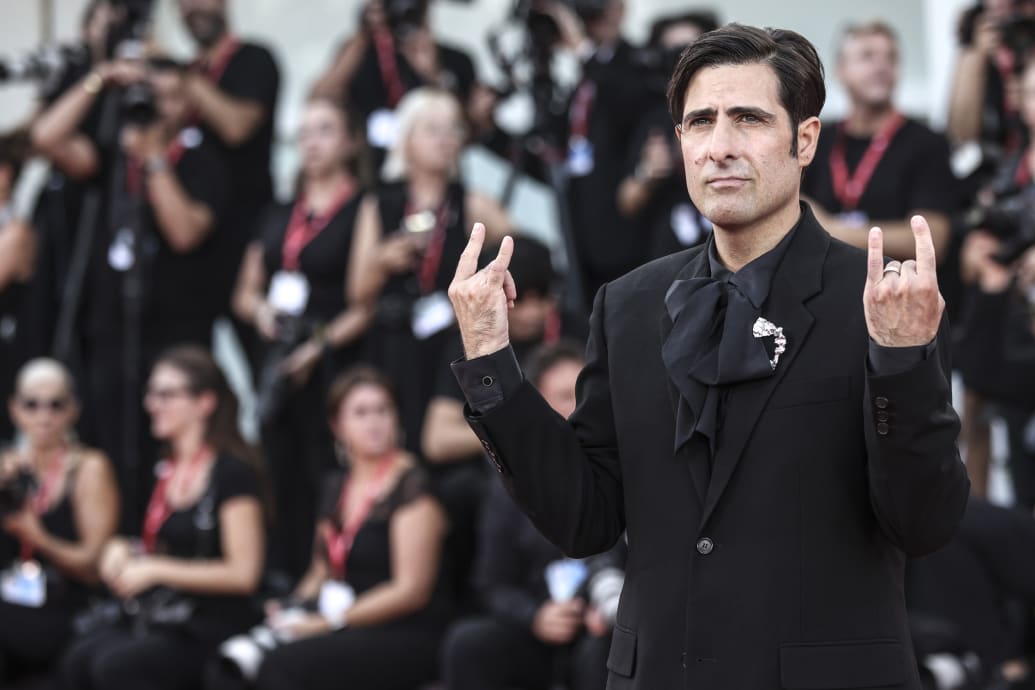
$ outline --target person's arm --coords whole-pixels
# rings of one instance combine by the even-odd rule
[[[956,146],[969,141],[978,140],[981,134],[982,115],[984,107],[987,84],[987,73],[989,57],[994,54],[1000,41],[999,30],[993,22],[980,17],[975,30],[973,45],[962,49],[952,84],[946,132],[951,142]]]
[[[608,320],[607,285],[597,293],[591,317],[586,362],[578,382],[578,406],[569,421],[557,414],[523,376],[510,346],[507,330],[507,304],[517,293],[507,270],[514,243],[505,237],[497,257],[479,272],[477,266],[484,239],[484,228],[477,223],[460,261],[449,292],[459,324],[467,360],[452,365],[468,403],[467,418],[508,489],[543,534],[569,556],[582,557],[608,550],[625,530],[624,499],[611,399],[606,324]]]
[[[186,253],[198,248],[214,228],[215,218],[211,209],[206,205],[190,197],[172,168],[166,166],[150,172],[147,176],[148,197],[157,221],[158,229],[175,252]]]
[[[818,221],[832,236],[853,246],[863,249],[867,248],[868,228],[875,226],[880,227],[884,235],[884,250],[887,256],[900,261],[914,258],[914,241],[909,219],[867,220],[866,225],[862,227],[845,222],[810,200],[810,204]],[[951,222],[949,216],[943,213],[929,210],[918,209],[911,212],[909,217],[922,214],[928,220],[936,253],[939,260],[946,255],[951,241]]]
[[[470,192],[466,195],[465,204],[465,211],[468,218],[479,218],[486,227],[487,236],[490,241],[498,241],[514,230],[508,214],[499,203],[487,195],[477,192]]]
[[[79,132],[78,128],[108,84],[106,65],[102,65],[70,88],[49,107],[41,111],[32,125],[30,135],[34,149],[48,160],[57,168],[74,179],[81,180],[89,178],[96,173],[100,165],[99,153],[89,138]]]
[[[108,585],[121,597],[126,599],[157,584],[188,592],[207,594],[249,595],[255,592],[261,576],[263,557],[263,525],[262,510],[258,497],[243,495],[226,500],[219,509],[222,558],[217,560],[200,560],[161,556],[144,556],[129,560]]]
[[[661,132],[652,130],[644,144],[633,173],[625,177],[619,185],[617,196],[617,209],[626,217],[634,217],[649,203],[657,188],[657,184],[672,174],[676,161],[672,153],[669,142]]]
[[[265,289],[268,278],[266,274],[263,257],[264,249],[261,242],[253,241],[248,246],[243,257],[232,299],[232,307],[235,314],[241,321],[251,324],[259,334],[268,339],[273,339],[276,335],[275,312],[266,300]]]
[[[393,274],[410,270],[415,262],[421,239],[408,233],[392,233],[388,238],[383,238],[376,194],[370,194],[362,201],[357,216],[347,275],[346,292],[349,304],[374,304],[386,282]]]
[[[358,597],[346,614],[349,627],[359,627],[385,623],[419,611],[430,601],[438,578],[442,545],[446,530],[446,518],[440,505],[429,496],[423,496],[398,509],[391,519],[389,529],[391,560],[391,579],[368,590]]]
[[[65,573],[83,582],[95,582],[98,576],[98,563],[103,549],[116,530],[119,510],[119,498],[114,475],[107,458],[95,452],[88,452],[83,457],[77,471],[75,485],[69,488],[78,540],[70,542],[50,534],[40,523],[37,529],[24,535],[35,550],[52,562]]]
[[[257,101],[238,99],[223,92],[203,75],[192,73],[186,76],[186,87],[189,98],[207,124],[211,127],[225,144],[230,147],[237,147],[248,141],[271,114],[263,104]]]
[[[469,426],[464,415],[463,404],[455,399],[443,396],[436,396],[429,402],[422,431],[422,450],[427,460],[433,464],[453,462],[466,459],[481,453],[483,449],[480,442]]]
[[[34,230],[25,220],[15,219],[0,229],[0,292],[4,291],[10,284],[27,282],[34,271],[37,247],[36,235]]]
[[[324,97],[339,102],[344,102],[351,83],[362,63],[364,55],[369,47],[369,38],[365,32],[359,32],[343,44],[328,69],[321,75],[310,91],[314,97]]]
[[[869,368],[864,390],[863,420],[871,506],[878,524],[887,539],[909,556],[920,556],[938,549],[952,537],[962,516],[969,492],[969,481],[955,442],[961,427],[951,399],[950,342],[944,312],[944,301],[938,291],[935,254],[929,231],[921,217],[913,220],[916,262],[905,262],[899,271],[886,271],[880,231],[869,232],[868,266],[863,298],[868,334],[877,346],[904,350],[923,347],[922,359],[908,368],[892,373],[875,373]]]
[[[319,595],[322,585],[330,577],[330,570],[321,550],[322,542],[321,532],[317,528],[313,541],[314,546],[312,559],[309,567],[293,591],[292,596],[296,599],[303,601],[315,600]]]

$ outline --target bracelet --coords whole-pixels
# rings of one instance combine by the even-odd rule
[[[104,79],[95,69],[86,76],[83,82],[83,88],[89,95],[97,95],[104,88]]]

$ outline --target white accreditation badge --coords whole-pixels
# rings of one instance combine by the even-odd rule
[[[376,148],[387,149],[394,143],[398,133],[398,118],[394,111],[387,109],[379,109],[370,114],[367,123],[367,139],[370,145]]]
[[[33,560],[18,561],[0,576],[0,598],[10,604],[34,608],[41,608],[46,602],[46,579],[42,568],[38,562]]]
[[[412,315],[412,330],[415,337],[420,340],[426,339],[450,327],[455,322],[455,316],[452,306],[446,293],[439,291],[420,298],[414,303]]]
[[[327,580],[321,587],[318,599],[318,608],[320,615],[337,627],[344,627],[346,620],[346,613],[352,607],[356,597],[353,588],[346,583],[335,580]]]
[[[557,602],[564,602],[572,600],[588,575],[588,569],[585,563],[580,560],[566,558],[552,562],[547,566],[544,574],[552,601]]]
[[[569,141],[567,164],[569,174],[575,177],[581,177],[587,175],[593,171],[595,165],[594,150],[592,143],[586,138],[581,136],[573,136]]]
[[[135,263],[136,253],[133,232],[127,228],[123,228],[118,230],[108,250],[108,261],[111,268],[119,272],[125,272],[132,268]]]
[[[296,271],[285,271],[281,270],[274,274],[270,282],[267,298],[268,303],[279,313],[291,316],[301,316],[305,311],[310,295],[310,285],[304,274]]]

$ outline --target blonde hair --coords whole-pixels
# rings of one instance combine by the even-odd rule
[[[442,89],[430,87],[421,87],[410,91],[402,98],[395,111],[396,119],[396,133],[381,170],[382,179],[389,182],[399,181],[405,178],[408,172],[407,146],[414,127],[420,118],[430,109],[442,103],[456,109],[458,117],[462,117],[463,110],[460,103],[452,93]],[[450,174],[455,177],[459,172],[456,165]]]
[[[67,395],[73,398],[75,397],[75,386],[69,370],[60,362],[54,359],[41,357],[31,360],[23,365],[17,374],[15,390],[19,392],[39,381],[49,381],[56,380],[60,382]]]

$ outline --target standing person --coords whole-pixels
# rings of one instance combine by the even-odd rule
[[[18,371],[16,391],[9,401],[9,411],[20,435],[20,444],[0,454],[0,484],[6,494],[19,478],[32,477],[37,487],[16,510],[6,506],[0,522],[0,562],[4,566],[2,598],[0,602],[0,684],[6,687],[25,675],[50,670],[73,633],[72,620],[86,604],[90,586],[97,581],[97,568],[103,546],[114,533],[118,519],[119,495],[111,465],[103,454],[76,442],[74,428],[79,411],[69,371],[52,359],[34,359]],[[11,588],[12,577],[19,578],[23,587]]]
[[[406,447],[419,455],[424,411],[432,395],[445,348],[452,342],[455,323],[446,293],[453,269],[467,239],[467,218],[484,218],[493,235],[502,236],[511,226],[504,210],[492,199],[467,189],[458,178],[460,153],[465,136],[461,106],[449,92],[422,87],[408,93],[398,106],[399,133],[381,172],[386,182],[364,200],[357,219],[356,242],[349,271],[349,302],[378,305],[369,340],[370,360],[386,373],[400,392],[400,411]]]
[[[261,433],[275,495],[275,522],[271,537],[271,568],[299,577],[311,556],[311,532],[319,483],[334,457],[332,442],[323,419],[324,399],[333,376],[358,360],[371,310],[364,305],[346,302],[346,282],[357,211],[362,197],[358,165],[361,143],[354,121],[337,102],[317,97],[305,106],[299,138],[302,159],[299,194],[292,203],[275,206],[265,217],[258,237],[249,245],[239,276],[233,305],[240,320],[251,325],[267,346],[260,388]]]
[[[218,366],[207,352],[193,345],[164,352],[153,367],[145,399],[155,437],[167,444],[168,459],[160,464],[138,543],[118,536],[107,543],[100,565],[101,579],[123,603],[127,617],[110,624],[102,624],[78,640],[66,653],[59,673],[66,688],[98,690],[197,687],[206,660],[224,639],[250,626],[257,618],[251,599],[257,589],[262,569],[263,522],[258,473],[249,461],[252,452],[237,431],[237,400]]]
[[[814,47],[798,33],[732,24],[700,37],[682,56],[670,83],[670,108],[683,154],[688,192],[715,229],[708,244],[655,261],[598,291],[575,413],[566,424],[523,378],[508,345],[506,311],[515,290],[506,273],[511,241],[487,268],[475,273],[484,230],[477,224],[450,289],[468,359],[453,366],[469,402],[468,418],[509,490],[541,530],[570,557],[605,551],[628,529],[629,562],[608,664],[610,688],[920,688],[902,595],[905,557],[935,550],[953,535],[966,503],[968,482],[955,445],[959,424],[950,399],[947,335],[930,231],[922,217],[912,219],[918,260],[884,265],[881,230],[871,229],[868,254],[830,238],[799,198],[801,171],[814,159],[824,98],[823,70]]]
[[[913,259],[914,241],[909,218],[920,213],[927,220],[939,261],[947,252],[951,239],[950,217],[960,205],[954,192],[956,181],[950,166],[948,141],[919,122],[905,117],[894,107],[893,98],[898,75],[899,52],[897,36],[889,25],[878,21],[863,25],[851,25],[843,31],[838,51],[837,74],[851,101],[847,118],[821,130],[815,161],[807,170],[801,192],[807,196],[818,221],[833,236],[856,247],[866,248],[868,227],[879,224],[884,234],[885,253],[898,260]]]
[[[230,200],[235,212],[220,242],[220,251],[228,266],[239,267],[245,247],[254,234],[256,222],[265,205],[273,200],[273,185],[271,171],[271,153],[275,127],[275,114],[280,82],[279,70],[271,52],[262,45],[242,40],[231,31],[228,19],[227,0],[177,0],[183,24],[199,48],[186,82],[188,98],[202,132],[220,145],[220,153],[225,157],[230,185]],[[229,270],[220,275],[216,295],[220,309],[228,308],[235,281],[235,270]]]

